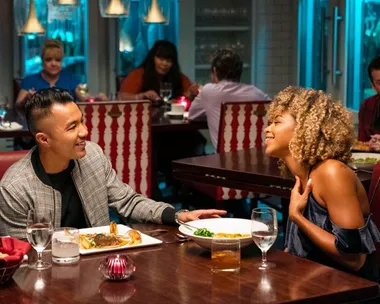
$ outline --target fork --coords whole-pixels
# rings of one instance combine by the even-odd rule
[[[183,225],[186,228],[192,231],[194,230],[198,230],[199,228],[200,227],[196,227],[182,221],[178,219],[176,219],[176,221],[179,225]]]

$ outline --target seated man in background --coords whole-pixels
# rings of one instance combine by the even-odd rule
[[[130,187],[118,178],[109,161],[97,144],[90,142],[86,142],[87,129],[83,122],[83,116],[78,106],[73,102],[73,98],[67,91],[56,88],[49,88],[37,92],[27,102],[25,108],[26,117],[29,129],[34,136],[37,145],[22,159],[9,168],[0,182],[0,222],[3,222],[10,236],[21,238],[25,238],[27,216],[28,210],[33,209],[40,213],[51,211],[54,215],[54,227],[75,227],[79,228],[109,225],[109,207],[114,209],[127,220],[131,219],[139,221],[169,224],[175,223],[175,219],[186,221],[209,217],[217,217],[226,213],[222,210],[201,210],[176,212],[171,205],[151,200],[137,193]]]
[[[210,134],[213,145],[216,149],[218,138],[221,105],[223,102],[234,101],[239,102],[243,101],[270,100],[270,98],[260,90],[253,85],[249,85],[240,83],[243,65],[239,55],[232,51],[227,49],[220,49],[213,56],[211,64],[212,80],[213,83],[206,84],[190,106],[189,117],[190,120],[195,120],[202,116],[206,115]]]
[[[358,140],[364,142],[368,142],[371,149],[375,150],[380,151],[380,95],[379,97],[380,89],[380,57],[375,57],[370,63],[368,67],[368,75],[371,82],[372,88],[376,94],[370,97],[363,101],[360,107],[359,116],[359,125]]]

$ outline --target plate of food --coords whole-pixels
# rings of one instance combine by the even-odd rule
[[[352,153],[352,157],[350,162],[349,165],[354,169],[372,170],[375,165],[379,162],[380,162],[380,154],[378,153]]]
[[[252,221],[247,219],[231,218],[213,218],[211,219],[203,219],[187,222],[189,223],[185,223],[194,227],[194,229],[188,228],[190,227],[186,225],[182,225],[179,227],[179,231],[184,234],[191,239],[196,243],[202,247],[207,249],[211,249],[211,240],[216,237],[221,238],[236,238],[240,239],[241,248],[247,247],[249,245],[253,242],[251,232]],[[257,225],[266,225],[256,222]]]
[[[142,247],[156,245],[162,243],[161,240],[151,237],[136,230],[134,230],[124,225],[118,224],[111,222],[109,226],[94,227],[81,229],[79,230],[80,236],[80,254],[85,255],[103,252],[127,249],[132,248]]]
[[[359,151],[368,152],[370,151],[369,142],[364,142],[356,140],[353,146],[352,147],[352,151]]]

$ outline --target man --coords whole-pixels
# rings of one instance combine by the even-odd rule
[[[164,203],[151,200],[137,193],[131,188],[119,180],[109,161],[97,144],[90,142],[86,142],[87,129],[83,122],[82,114],[69,92],[56,88],[48,88],[38,92],[26,103],[25,112],[29,129],[34,136],[37,146],[33,149],[21,160],[8,169],[0,183],[0,221],[3,221],[8,232],[13,237],[24,238],[25,234],[27,214],[28,210],[33,209],[42,213],[50,210],[54,215],[54,227],[67,226],[80,228],[101,226],[109,224],[109,207],[114,208],[123,218],[147,222],[164,223],[168,224],[174,223],[176,218],[185,222],[191,220],[207,217],[217,217],[226,213],[221,210],[203,210],[175,212],[172,206]]]
[[[213,56],[211,64],[212,79],[213,83],[206,84],[192,103],[190,108],[189,115],[189,120],[195,120],[202,116],[206,115],[212,142],[215,148],[217,147],[221,105],[223,102],[234,101],[243,101],[270,100],[270,98],[260,90],[254,86],[240,83],[243,65],[239,55],[232,51],[227,49],[220,49]]]
[[[380,138],[380,95],[379,97],[380,89],[380,57],[378,57],[373,59],[370,63],[368,67],[368,75],[370,79],[372,87],[376,94],[368,98],[361,104],[359,114],[359,125],[358,140],[365,142],[369,142],[371,149],[380,151],[380,144],[379,146]]]

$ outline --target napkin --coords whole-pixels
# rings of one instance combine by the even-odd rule
[[[2,124],[0,124],[0,130],[3,131],[16,131],[24,129],[22,128],[24,127],[20,124],[16,122],[5,122]]]
[[[0,240],[0,253],[7,254],[9,255],[0,259],[0,267],[4,267],[5,266],[7,267],[15,265],[19,263],[23,260],[24,255],[29,251],[30,247],[31,247],[29,243],[10,237],[1,237]]]

